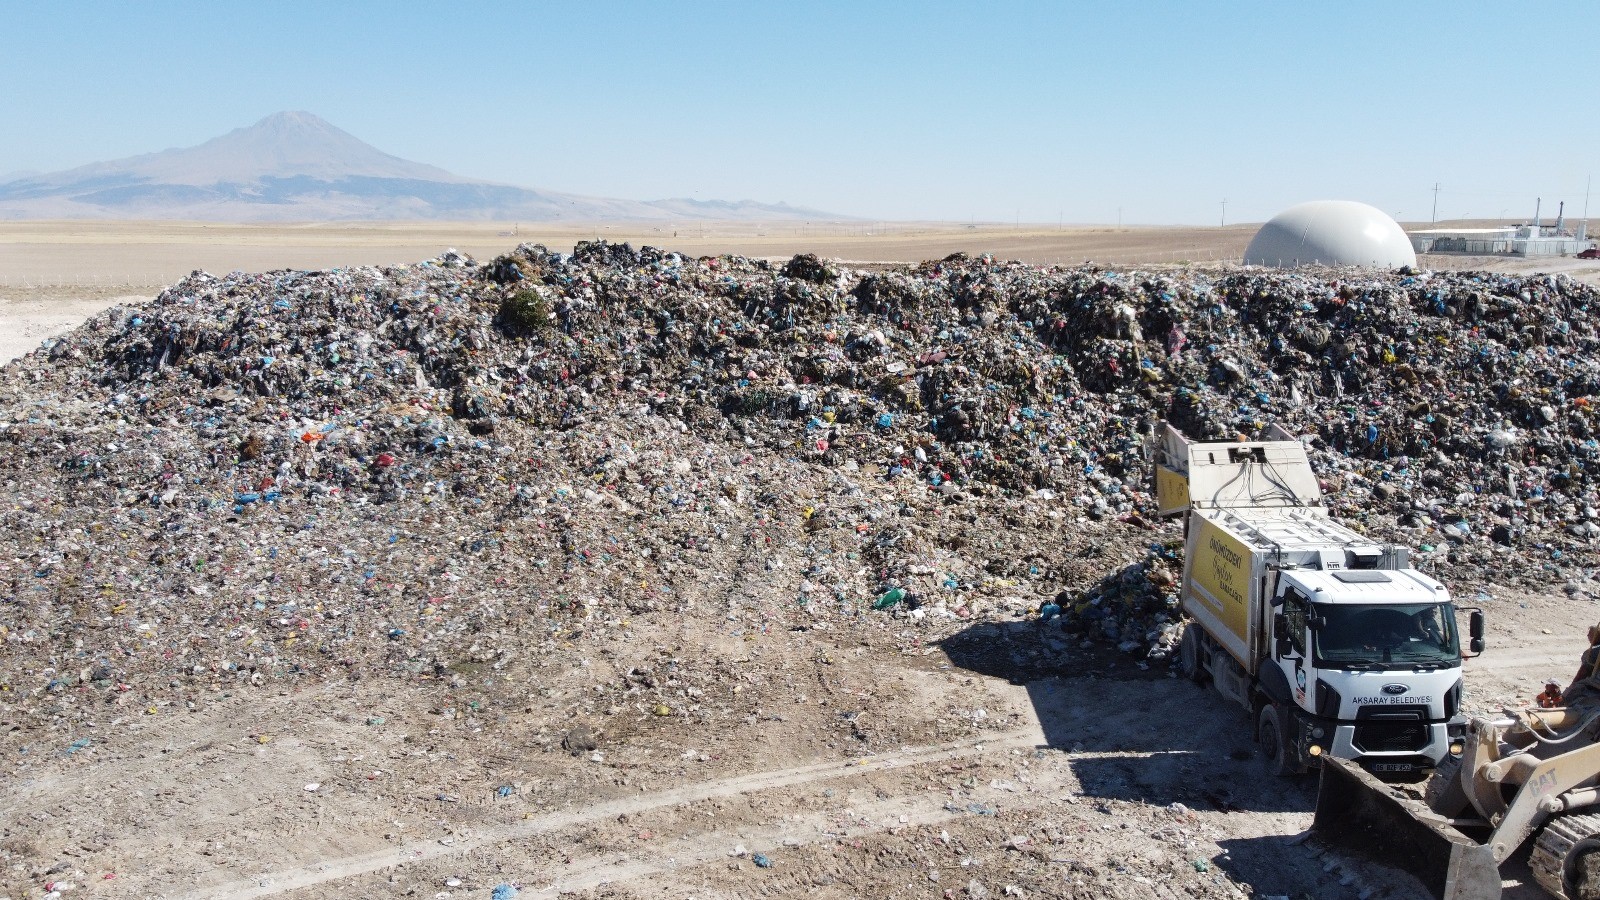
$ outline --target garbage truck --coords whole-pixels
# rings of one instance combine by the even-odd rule
[[[1463,753],[1466,719],[1461,713],[1463,640],[1452,600],[1443,584],[1412,566],[1408,548],[1372,540],[1331,518],[1304,443],[1275,424],[1260,441],[1193,442],[1163,422],[1149,440],[1161,514],[1184,517],[1185,551],[1179,603],[1189,619],[1178,646],[1182,673],[1198,683],[1207,683],[1248,712],[1270,768],[1283,776],[1307,771],[1329,756],[1349,760],[1384,781],[1420,781],[1442,763]],[[1467,648],[1471,654],[1483,650],[1483,611],[1471,610]]]

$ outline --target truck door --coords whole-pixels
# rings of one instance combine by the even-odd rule
[[[1291,588],[1285,592],[1282,610],[1285,617],[1286,635],[1295,654],[1303,659],[1306,653],[1306,644],[1307,622],[1309,614],[1309,602],[1297,591]]]
[[[1275,655],[1293,694],[1294,702],[1303,709],[1309,708],[1307,693],[1308,673],[1306,667],[1308,618],[1310,613],[1310,601],[1298,591],[1291,587],[1285,590],[1281,608],[1282,618],[1276,621],[1282,630],[1280,634],[1275,634]],[[1288,649],[1288,654],[1277,653],[1279,649]]]

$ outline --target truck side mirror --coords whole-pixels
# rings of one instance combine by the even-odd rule
[[[1276,613],[1273,617],[1273,627],[1276,638],[1276,655],[1280,658],[1290,655],[1294,649],[1288,633],[1288,627],[1286,615],[1282,613]]]
[[[1476,609],[1471,612],[1469,622],[1469,632],[1470,636],[1469,649],[1473,654],[1481,654],[1485,648],[1485,619],[1484,612],[1480,609]]]

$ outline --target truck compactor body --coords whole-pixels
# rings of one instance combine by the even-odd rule
[[[1273,425],[1266,441],[1197,444],[1164,423],[1151,439],[1162,514],[1185,516],[1186,550],[1180,597],[1181,607],[1191,618],[1180,644],[1180,665],[1195,682],[1207,681],[1250,713],[1269,763],[1282,774],[1303,771],[1328,754],[1350,760],[1386,780],[1419,780],[1448,757],[1461,755],[1466,719],[1460,714],[1462,641],[1450,596],[1442,583],[1411,567],[1407,548],[1377,543],[1330,518],[1303,443]],[[1472,612],[1470,648],[1482,649],[1482,613]]]

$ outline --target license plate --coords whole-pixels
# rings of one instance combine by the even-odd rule
[[[1406,763],[1374,763],[1371,768],[1373,772],[1390,773],[1409,773],[1415,770],[1414,764]]]

